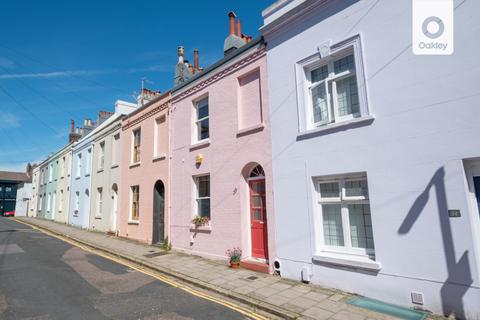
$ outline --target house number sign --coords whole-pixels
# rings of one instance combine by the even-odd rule
[[[450,218],[456,218],[461,217],[461,215],[460,210],[448,210],[448,214]]]

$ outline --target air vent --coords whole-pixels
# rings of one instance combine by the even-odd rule
[[[424,297],[423,293],[417,292],[411,292],[411,297],[412,303],[420,305],[423,305],[424,303]]]

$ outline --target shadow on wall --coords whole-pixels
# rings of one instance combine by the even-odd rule
[[[455,255],[455,251],[447,203],[445,185],[445,171],[442,166],[436,172],[425,189],[418,197],[413,204],[399,229],[398,234],[403,235],[408,234],[428,202],[431,188],[435,190],[444,249],[447,268],[448,276],[441,289],[441,295],[443,312],[446,316],[454,312],[457,317],[465,318],[463,302],[463,297],[473,282],[470,267],[468,256],[468,250],[464,252],[462,256],[458,261]]]

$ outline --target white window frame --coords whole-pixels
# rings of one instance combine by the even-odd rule
[[[87,153],[85,161],[86,162],[85,167],[85,176],[89,176],[90,174],[91,168],[92,152],[92,148],[88,148],[87,151]]]
[[[129,222],[138,223],[139,223],[140,219],[140,205],[139,207],[140,201],[140,186],[138,185],[132,185],[130,188],[130,197],[129,216]],[[138,217],[135,219],[134,220],[133,213],[133,202],[134,192],[134,188],[137,188],[138,190],[138,202],[137,200],[138,206]]]
[[[101,187],[97,188],[97,203],[96,214],[96,218],[100,218],[102,217],[103,203],[103,189],[104,188]]]
[[[78,153],[77,156],[76,177],[79,178],[81,177],[82,165],[82,153]]]
[[[115,133],[117,134],[113,134],[111,138],[112,144],[112,148],[111,155],[112,153],[112,158],[111,162],[112,162],[111,166],[113,167],[118,165],[119,161],[119,151],[120,137],[120,133]]]
[[[133,129],[131,133],[131,164],[137,164],[141,162],[141,152],[142,138],[142,134],[141,127],[136,127],[138,128]],[[140,133],[140,143],[137,149],[135,149],[135,133],[138,132]],[[139,151],[138,152],[137,160],[135,162],[135,150]]]
[[[74,211],[74,215],[77,215],[79,211],[80,197],[80,193],[81,192],[77,191],[75,193]]]
[[[324,53],[316,52],[304,59],[296,63],[295,67],[297,88],[297,96],[299,120],[299,132],[302,133],[308,131],[325,128],[343,123],[347,124],[351,121],[361,120],[363,118],[372,118],[367,101],[367,94],[360,36],[357,35],[339,43],[329,46],[323,43],[322,48],[327,47]],[[331,98],[328,88],[328,83],[332,83],[332,93],[336,95],[336,82],[351,75],[355,75],[357,84],[359,107],[359,112],[354,115],[338,116],[337,100]],[[325,121],[314,123],[313,118],[313,107],[312,103],[311,90],[320,85],[325,85],[327,94],[327,102],[329,110],[329,118]],[[350,55],[353,54],[355,65],[355,69],[352,73],[348,70],[336,75],[334,73],[333,66],[335,61]],[[324,65],[328,65],[328,78],[316,83],[311,83],[311,71]],[[331,100],[335,104],[332,109]]]
[[[52,162],[49,166],[49,175],[48,182],[52,182],[53,180],[53,164]]]
[[[159,133],[159,129],[162,125],[166,125],[166,115],[161,116],[154,119],[154,146],[153,151],[154,149],[153,159],[162,157],[166,155],[165,152],[160,154],[159,150],[158,149],[158,145],[161,138],[168,139],[168,137],[160,137]]]
[[[194,109],[193,130],[193,140],[196,144],[197,143],[210,140],[210,120],[209,122],[209,126],[208,137],[203,139],[201,139],[201,121],[205,120],[209,120],[210,112],[209,96],[207,95],[206,95],[194,101]],[[207,117],[199,118],[199,107],[203,105],[201,104],[206,101],[209,109]]]
[[[65,175],[66,161],[66,157],[64,156],[63,158],[62,156],[61,172],[61,177],[62,179]]]
[[[48,193],[47,198],[47,212],[51,212],[51,205],[52,197],[51,193]]]
[[[59,198],[59,207],[58,211],[59,213],[63,211],[64,199],[63,200],[64,194],[64,193],[63,189],[60,189]]]
[[[211,220],[211,216],[212,212],[211,207],[211,176],[208,172],[207,174],[203,174],[192,177],[194,178],[194,207],[194,211],[193,216],[201,216],[199,210],[199,200],[206,200],[206,199],[210,200],[210,209],[208,217],[209,220]],[[209,177],[209,189],[210,193],[208,197],[200,197],[199,194],[199,178],[201,178],[202,177]]]
[[[356,181],[363,180],[367,182],[367,188],[368,186],[368,180],[366,175],[349,175],[345,176],[341,176],[324,178],[318,178],[314,179],[316,197],[315,204],[316,202],[317,213],[315,217],[316,221],[317,239],[317,251],[343,253],[362,256],[375,257],[375,249],[353,247],[351,243],[350,224],[348,205],[353,204],[368,204],[370,207],[370,199],[362,196],[354,197],[346,197],[345,190],[345,183],[348,181]],[[325,244],[323,224],[323,216],[322,205],[325,204],[337,204],[341,205],[341,211],[344,246],[333,246]],[[339,197],[333,198],[321,198],[320,185],[325,183],[339,183]],[[373,228],[373,220],[372,222],[372,230]]]
[[[105,161],[105,147],[106,145],[105,140],[99,143],[99,151],[98,166],[98,170],[102,170],[104,169]]]

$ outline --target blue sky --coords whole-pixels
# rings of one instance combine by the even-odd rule
[[[178,44],[185,47],[187,59],[193,61],[193,48],[199,48],[201,66],[206,67],[223,56],[223,41],[228,34],[228,12],[233,9],[242,21],[244,32],[255,37],[259,34],[258,29],[262,24],[261,11],[275,1],[271,0],[242,1],[238,0],[179,1],[37,1],[4,1],[0,13],[0,170],[23,170],[27,162],[35,162],[41,160],[67,143],[70,120],[73,116],[77,123],[88,117],[95,119],[99,110],[113,110],[115,101],[119,99],[133,101],[133,93],[139,91],[142,77],[153,81],[149,88],[165,91],[171,88]]]

